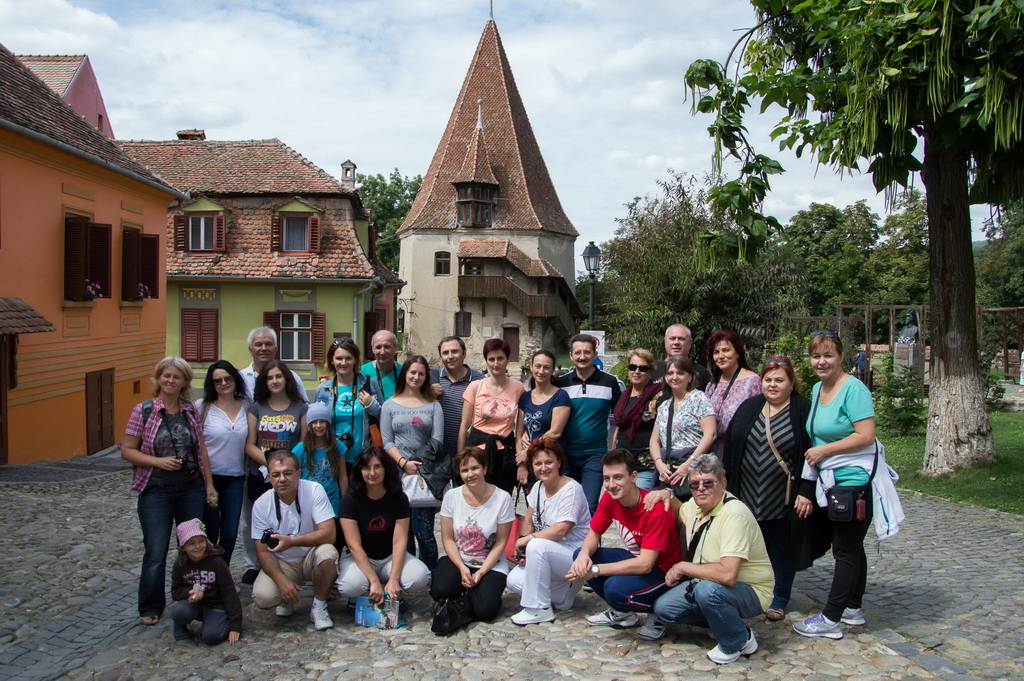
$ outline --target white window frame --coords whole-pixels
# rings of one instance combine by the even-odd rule
[[[216,217],[214,214],[190,214],[188,217],[188,251],[213,251],[216,231],[215,223]],[[194,239],[196,227],[193,223],[199,220],[200,244],[196,244]]]
[[[279,312],[279,349],[281,361],[290,362],[310,363],[314,361],[312,357],[313,331],[313,312]]]
[[[286,214],[281,216],[281,247],[283,252],[308,252],[310,248],[310,216],[299,214]],[[293,232],[302,231],[301,238]]]

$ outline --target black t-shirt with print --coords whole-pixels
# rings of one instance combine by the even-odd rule
[[[392,555],[393,537],[397,519],[410,518],[410,508],[408,499],[404,493],[386,494],[376,501],[366,496],[357,497],[347,492],[341,499],[339,509],[339,518],[357,521],[362,547],[370,559],[379,560],[386,559]]]

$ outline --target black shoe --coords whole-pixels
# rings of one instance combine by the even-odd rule
[[[242,584],[252,585],[256,580],[259,574],[259,569],[247,569],[241,579]]]

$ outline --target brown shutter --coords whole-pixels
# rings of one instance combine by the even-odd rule
[[[87,275],[87,259],[88,219],[80,216],[66,216],[65,221],[64,269],[64,296],[65,300],[80,301],[85,300],[84,293],[84,281]]]
[[[111,256],[112,224],[98,224],[90,223],[88,231],[88,277],[91,281],[99,283],[100,289],[99,297],[110,298],[112,293]]]
[[[315,216],[311,216],[309,220],[309,251],[318,253],[320,252],[321,230],[321,221],[319,217]]]
[[[122,300],[129,301],[138,299],[138,285],[141,281],[140,272],[141,263],[140,258],[140,234],[138,230],[129,228],[122,228],[122,269],[121,284],[122,292],[121,296]]]
[[[206,362],[212,362],[217,360],[218,356],[218,309],[201,309],[200,314],[199,353],[200,358],[199,361]]]
[[[199,341],[201,326],[200,310],[196,309],[181,309],[181,349],[182,357],[188,361],[199,361],[200,351],[200,341]]]
[[[278,338],[278,350],[275,354],[275,358],[279,356],[280,334],[280,314],[275,311],[273,312],[263,312],[263,325],[274,330]]]
[[[140,251],[140,283],[144,284],[149,290],[151,298],[158,298],[160,294],[160,262],[161,252],[159,235],[142,234],[141,238]]]
[[[272,215],[271,236],[271,252],[277,252],[281,251],[282,241],[281,216],[277,214]]]
[[[316,365],[325,360],[326,317],[324,312],[312,312],[312,326],[311,359]]]
[[[188,242],[187,238],[188,228],[188,216],[184,214],[174,215],[173,221],[174,227],[174,248],[178,251],[184,251],[188,250]]]
[[[225,216],[221,215],[216,215],[214,218],[214,251],[222,252],[225,251],[226,244],[225,225]]]

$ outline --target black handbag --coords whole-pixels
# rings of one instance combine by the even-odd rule
[[[471,604],[467,595],[463,595],[456,598],[443,599],[435,603],[431,631],[439,636],[448,636],[474,620]]]
[[[863,521],[867,516],[867,501],[866,496],[871,493],[873,479],[877,470],[879,447],[879,443],[876,437],[873,464],[867,484],[863,486],[845,486],[835,485],[825,491],[829,520],[833,522],[842,522]],[[814,419],[820,398],[820,393],[813,406],[809,421],[810,427],[809,432],[812,444],[814,440]]]

